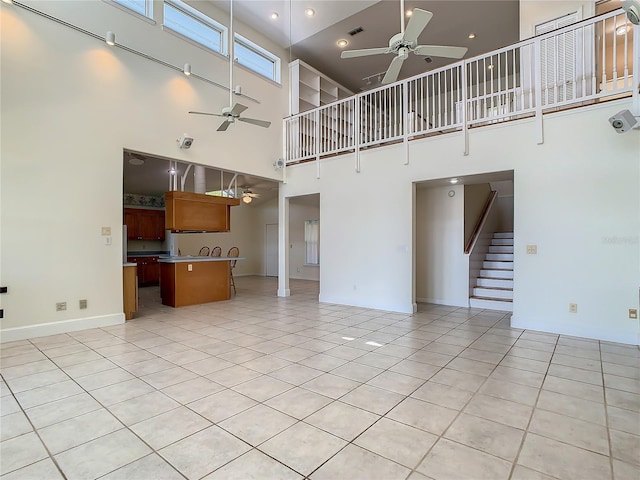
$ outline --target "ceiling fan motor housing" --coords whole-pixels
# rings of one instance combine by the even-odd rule
[[[411,49],[415,47],[416,43],[415,41],[410,42],[405,40],[403,33],[398,33],[392,37],[389,41],[389,51],[395,51],[400,48],[404,48]]]

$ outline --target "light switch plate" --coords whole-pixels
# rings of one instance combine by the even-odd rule
[[[101,235],[104,236],[110,236],[111,234],[111,227],[102,227],[101,230]]]
[[[629,309],[628,311],[628,315],[630,319],[638,319],[638,313],[637,309]]]
[[[537,254],[537,245],[527,245],[526,248],[526,253],[529,254]]]

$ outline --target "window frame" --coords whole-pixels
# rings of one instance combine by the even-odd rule
[[[145,21],[152,24],[156,24],[153,16],[154,12],[153,5],[153,0],[145,0],[145,13],[142,13],[134,9],[127,5],[126,0],[103,0],[104,2]]]
[[[228,28],[207,15],[180,0],[163,0],[163,20],[162,28],[171,33],[180,37],[191,43],[208,51],[228,57]],[[220,50],[217,50],[197,39],[175,29],[165,23],[165,10],[167,6],[176,10],[185,16],[199,23],[210,30],[219,34],[220,40]]]
[[[237,33],[234,33],[234,63],[266,79],[279,85],[281,85],[281,58],[257,44],[251,41],[245,37]],[[240,62],[237,55],[237,45],[240,44],[245,49],[253,53],[257,56],[267,60],[273,64],[273,76],[268,76],[246,64]]]

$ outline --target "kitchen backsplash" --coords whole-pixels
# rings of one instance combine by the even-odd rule
[[[165,200],[164,195],[158,196],[150,196],[135,194],[123,193],[123,205],[126,207],[148,207],[165,208]]]

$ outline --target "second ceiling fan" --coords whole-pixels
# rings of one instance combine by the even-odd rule
[[[240,96],[241,92],[240,86],[233,87],[233,67],[234,49],[233,16],[233,0],[230,0],[230,15],[229,38],[230,38],[229,45],[229,106],[222,109],[221,113],[213,113],[194,111],[187,112],[193,114],[222,117],[224,119],[216,131],[226,131],[233,122],[234,124],[236,120],[266,128],[270,126],[271,122],[242,116],[241,115],[248,107],[242,104],[233,102],[233,98],[234,94]]]
[[[372,48],[342,51],[341,58],[351,58],[392,53],[396,54],[380,84],[384,85],[395,82],[398,78],[403,63],[408,57],[410,52],[420,56],[439,57],[459,59],[465,55],[468,49],[464,47],[433,45],[418,45],[418,38],[434,15],[430,11],[415,8],[405,30],[404,23],[404,1],[401,1],[400,7],[401,17],[401,32],[391,37],[387,47]]]

